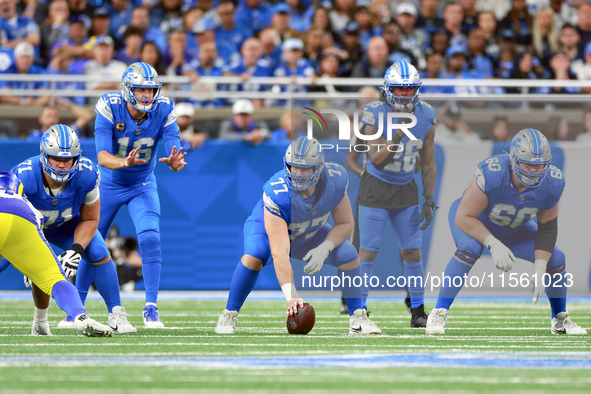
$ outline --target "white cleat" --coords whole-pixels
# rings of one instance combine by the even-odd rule
[[[144,328],[153,328],[158,329],[165,328],[164,324],[160,321],[158,308],[153,305],[148,305],[144,308],[143,312]]]
[[[581,335],[586,335],[587,331],[575,323],[569,318],[568,311],[557,313],[556,318],[552,318],[551,323],[551,333],[554,334]]]
[[[47,320],[43,321],[34,320],[32,327],[32,330],[31,335],[36,336],[52,336],[52,333],[51,333],[49,324]]]
[[[383,332],[377,326],[374,322],[369,319],[366,309],[362,308],[363,309],[357,309],[350,317],[350,326],[349,333],[354,334],[380,334]]]
[[[445,328],[447,320],[447,316],[448,310],[444,308],[434,308],[428,317],[425,332],[428,335],[445,335]]]
[[[236,328],[238,317],[238,311],[230,311],[225,308],[223,312],[219,318],[215,330],[215,334],[235,334]]]
[[[121,306],[116,306],[112,308],[112,313],[109,313],[108,319],[109,325],[115,333],[137,333],[137,329],[129,323],[127,318],[128,314],[124,311],[126,310]]]
[[[85,314],[80,314],[74,319],[74,323],[76,327],[80,332],[86,336],[91,337],[112,337],[113,333],[112,329],[108,326],[102,324],[89,317]]]
[[[57,328],[63,329],[61,328],[70,329],[76,329],[76,328],[73,317],[68,316],[62,320],[58,323]]]

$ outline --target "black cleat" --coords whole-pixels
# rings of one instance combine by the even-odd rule
[[[427,323],[428,315],[424,310],[424,306],[423,304],[416,308],[412,308],[411,311],[412,315],[410,325],[411,328],[422,328],[426,327]]]
[[[412,306],[410,296],[407,296],[404,301],[409,313],[411,313]]]
[[[341,300],[342,306],[340,310],[340,314],[349,315],[349,310],[344,297],[342,297]]]

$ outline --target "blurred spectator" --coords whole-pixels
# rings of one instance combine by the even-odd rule
[[[387,69],[391,65],[388,61],[388,47],[383,37],[373,37],[369,43],[367,52],[354,67],[351,76],[354,78],[383,78]]]
[[[300,34],[295,30],[289,27],[290,23],[290,17],[291,9],[288,5],[283,3],[279,3],[273,7],[272,16],[272,21],[271,26],[278,34],[281,42],[284,42],[290,38],[300,37]]]
[[[88,40],[88,28],[83,19],[77,17],[71,21],[69,27],[68,37],[60,39],[52,46],[49,58],[50,60],[57,48],[63,47],[67,49],[68,54],[72,60],[85,59],[91,59],[95,56],[92,48],[87,46]]]
[[[69,10],[67,2],[64,0],[54,0],[49,7],[49,15],[47,21],[40,27],[41,47],[41,56],[45,59],[49,59],[51,56],[51,49],[56,42],[62,39],[67,39],[69,32]]]
[[[558,48],[558,33],[554,25],[554,11],[549,6],[538,10],[534,17],[532,38],[536,56],[544,61],[550,58],[552,54],[556,52]],[[548,67],[548,62],[543,65]]]
[[[584,55],[584,61],[578,60],[578,59],[573,62],[571,68],[572,72],[576,75],[579,80],[591,80],[591,41],[585,46]],[[591,88],[582,88],[582,93],[588,94],[591,93]]]
[[[443,14],[444,24],[444,29],[448,36],[450,45],[462,46],[467,47],[467,39],[462,30],[462,24],[464,17],[463,9],[460,3],[456,2],[450,2],[445,5]]]
[[[159,75],[165,75],[167,71],[166,65],[162,58],[160,51],[158,47],[155,42],[149,41],[145,41],[141,46],[140,55],[140,61],[149,64],[157,71]]]
[[[570,70],[571,62],[568,56],[563,52],[557,52],[550,60],[550,79],[557,80],[576,80],[577,78],[575,74]],[[580,93],[580,88],[576,87],[566,86],[564,87],[554,87],[547,90],[551,93],[558,94],[567,94]]]
[[[466,33],[464,34],[469,34],[473,29],[477,27],[477,22],[478,12],[476,9],[477,0],[459,0],[464,12],[464,18],[462,24],[462,30]]]
[[[332,37],[334,42],[340,42],[340,36],[336,33],[332,27],[332,24],[330,18],[328,9],[321,6],[317,6],[314,10],[312,17],[311,23],[311,27],[316,27],[320,28],[324,31],[329,33]]]
[[[493,13],[496,20],[499,20],[506,16],[509,11],[511,7],[511,0],[478,0],[476,3],[476,10],[480,12],[488,11]]]
[[[193,149],[202,147],[204,142],[208,137],[207,133],[199,132],[195,127],[195,117],[194,119],[195,111],[194,107],[192,104],[185,102],[181,102],[176,105],[177,123],[179,130],[181,141],[186,141],[190,149]]]
[[[401,31],[400,42],[400,46],[408,52],[412,53],[415,61],[414,63],[420,68],[425,68],[425,56],[424,49],[429,40],[426,34],[423,30],[416,28],[416,25],[418,13],[416,8],[412,3],[406,2],[399,4],[396,8],[395,17]]]
[[[446,52],[450,45],[449,42],[449,36],[445,30],[441,30],[436,32],[432,35],[431,42],[431,52],[437,53],[443,57],[445,57]]]
[[[578,58],[582,59],[583,57],[579,55],[579,48],[578,48],[581,38],[577,30],[574,26],[568,24],[564,24],[562,28],[560,34],[558,38],[558,51],[564,52],[572,62]],[[551,56],[544,61],[548,64]]]
[[[447,51],[446,56],[447,60],[446,69],[443,73],[444,78],[467,79],[484,79],[483,75],[472,70],[467,70],[467,61],[466,50],[460,46],[455,46],[451,45]],[[452,93],[460,95],[467,95],[469,96],[488,93],[488,87],[478,87],[474,85],[459,85],[444,88],[446,93]],[[485,103],[474,101],[466,101],[464,105],[472,107],[482,107]]]
[[[223,74],[224,61],[218,57],[217,49],[215,42],[202,42],[200,46],[198,59],[193,60],[182,68],[183,74],[189,77],[192,84],[195,85],[191,88],[194,92],[198,93],[202,96],[197,99],[190,99],[189,101],[199,108],[210,108],[222,106],[225,102],[220,98],[215,98],[215,92],[217,88],[215,83],[199,83],[195,84],[201,76],[219,77]]]
[[[304,92],[308,91],[308,87],[304,85],[296,85],[294,80],[298,77],[311,77],[316,74],[309,60],[303,58],[303,42],[298,38],[292,38],[284,42],[283,49],[282,59],[279,65],[274,72],[274,77],[292,77],[292,84],[282,86],[280,91],[289,93],[300,92]]]
[[[345,76],[350,76],[353,70],[354,66],[358,63],[361,58],[363,54],[360,42],[359,35],[359,30],[358,26],[356,22],[350,22],[345,29],[342,35],[342,47],[349,55],[343,64],[342,73]]]
[[[111,4],[110,18],[109,35],[120,41],[118,42],[122,41],[124,32],[127,27],[131,23],[132,12],[134,8],[129,0],[111,0],[110,4]]]
[[[241,141],[245,141],[257,146],[264,140],[270,138],[270,133],[269,128],[264,121],[256,121],[253,119],[254,107],[251,101],[247,99],[239,99],[232,105],[232,120],[227,120],[223,121],[220,127],[220,132],[219,139],[224,140]]]
[[[560,116],[553,116],[548,119],[546,129],[544,134],[549,140],[560,141],[571,141],[575,139],[571,133],[569,124],[567,119]]]
[[[270,25],[271,13],[272,7],[265,0],[245,0],[241,2],[236,10],[235,19],[236,24],[238,25],[251,27],[254,33],[257,34],[262,30]]]
[[[445,110],[442,120],[435,125],[435,143],[450,142],[475,143],[481,140],[479,136],[476,132],[473,132],[466,122],[462,120],[461,109],[455,105],[450,105]]]
[[[114,53],[114,40],[109,36],[97,37],[94,48],[95,56],[93,60],[89,60],[84,66],[83,74],[98,77],[109,77],[113,81],[91,82],[86,82],[86,90],[119,90],[121,76],[127,68],[126,64],[120,61],[113,59]]]
[[[388,47],[388,62],[392,64],[398,61],[406,61],[412,64],[416,64],[416,60],[413,54],[407,50],[401,47],[400,41],[401,39],[401,31],[396,21],[390,21],[383,26],[383,37]]]
[[[514,42],[511,31],[504,31],[499,41],[499,59],[497,67],[495,71],[495,76],[499,78],[509,78],[513,70],[513,66],[514,56],[517,52],[517,44]]]
[[[329,13],[330,18],[333,29],[337,32],[342,32],[345,28],[349,22],[353,20],[354,13],[356,6],[355,0],[334,0],[332,9]]]
[[[584,1],[579,4],[577,13],[578,17],[578,23],[577,30],[580,36],[580,40],[578,44],[578,48],[579,58],[582,58],[583,51],[586,44],[591,41],[591,3]]]
[[[55,50],[52,58],[47,68],[47,74],[54,75],[78,75],[82,74],[82,65],[79,63],[72,63],[67,47],[60,47]],[[56,82],[52,82],[50,86],[57,90],[63,90],[84,91],[84,83],[76,81],[58,81]],[[81,105],[85,104],[86,98],[81,96],[63,97],[65,96],[58,97],[54,96],[50,99],[50,103],[61,105],[69,105],[74,104]]]
[[[372,16],[368,7],[363,5],[361,5],[356,7],[353,20],[359,25],[360,41],[363,49],[366,50],[370,39],[375,36],[382,36],[382,30]]]
[[[286,109],[282,114],[279,121],[279,129],[272,130],[271,139],[273,141],[279,141],[281,142],[289,140],[293,140],[301,136],[305,136],[305,131],[303,129],[303,120],[299,112],[291,109]]]
[[[309,29],[311,25],[311,21],[314,11],[314,7],[306,6],[303,0],[286,0],[285,3],[291,8],[290,17],[290,22],[289,26],[296,31],[300,33],[306,33]]]
[[[138,244],[136,239],[132,237],[123,238],[120,234],[117,226],[113,225],[109,231],[106,241],[107,246],[112,257],[116,265],[119,281],[119,285],[122,291],[127,292],[132,292],[135,288],[136,282],[142,279],[142,259],[138,251]]]
[[[15,49],[20,42],[25,41],[36,47],[41,44],[40,29],[36,22],[31,18],[18,13],[16,8],[17,0],[2,0],[0,3],[0,19],[2,22],[2,29],[0,32],[0,45],[6,48],[11,48]]]
[[[241,25],[237,25],[234,20],[235,14],[235,6],[233,0],[222,0],[217,9],[220,21],[220,25],[216,27],[214,31],[216,44],[228,45],[236,51],[240,50],[244,41],[253,36],[252,30],[249,26]]]
[[[534,71],[534,59],[537,60],[530,52],[522,52],[514,55],[513,67],[510,76],[511,79],[534,80],[540,79]],[[522,87],[507,87],[505,92],[509,93],[522,94]],[[538,88],[530,87],[527,92],[531,94],[542,93],[547,93],[547,90],[541,90]]]
[[[506,17],[501,20],[498,27],[502,30],[511,30],[515,41],[520,45],[526,46],[531,44],[532,40],[532,34],[533,24],[532,17],[528,12],[526,0],[513,0],[512,7]]]
[[[198,55],[200,50],[200,46],[206,43],[215,43],[217,54],[225,64],[231,64],[238,59],[240,55],[235,46],[224,43],[216,44],[213,22],[208,19],[201,19],[195,23],[192,29],[196,42],[188,39],[185,53],[188,55],[188,61],[192,61],[198,58]]]
[[[570,24],[574,26],[578,24],[578,19],[577,12],[576,8],[571,6],[567,1],[559,0],[549,0],[550,6],[554,12],[554,24],[557,31],[561,30],[564,24]]]
[[[270,64],[273,71],[279,65],[281,57],[282,51],[279,35],[273,28],[266,28],[261,31],[259,38],[261,42],[263,50],[262,59],[267,60]]]
[[[444,23],[442,18],[438,15],[438,9],[440,4],[440,0],[421,0],[420,2],[421,6],[419,8],[419,14],[417,18],[416,26],[421,29],[430,36],[437,31],[443,28]]]
[[[93,13],[94,7],[89,4],[87,0],[68,0],[70,11],[70,19],[79,17],[84,20],[90,29],[90,22],[93,17]]]
[[[42,136],[48,128],[60,122],[58,107],[54,105],[47,105],[42,108],[38,118],[40,128],[35,130],[30,131],[27,140],[34,141],[40,141]],[[93,117],[92,113],[82,106],[74,105],[70,105],[70,110],[76,118],[75,122],[70,125],[70,126],[77,134],[81,138],[86,136],[86,125]]]
[[[1,96],[0,101],[3,103],[31,106],[35,105],[40,106],[44,105],[48,102],[49,96],[36,96],[34,91],[43,90],[47,90],[49,86],[48,82],[38,81],[10,81],[0,80],[0,89],[6,90],[15,89],[23,89],[30,90],[33,96]],[[14,64],[7,68],[5,72],[7,74],[36,75],[45,74],[46,70],[43,67],[33,64],[35,54],[33,45],[26,41],[22,41],[16,47],[14,51]]]
[[[188,61],[186,51],[187,41],[187,37],[185,33],[182,29],[175,29],[170,35],[168,42],[167,52],[164,55],[165,63],[168,64],[167,75],[175,76],[176,75],[182,75],[182,69]],[[177,87],[171,87],[172,91]]]
[[[89,35],[95,39],[99,36],[109,35],[110,18],[108,9],[105,7],[99,7],[94,10],[94,17],[92,20],[91,29]]]
[[[149,11],[150,17],[150,23],[154,26],[159,27],[162,32],[167,36],[174,30],[177,29],[182,28],[183,24],[182,10],[183,0],[159,0],[157,6],[151,7]]]
[[[420,75],[421,79],[430,78],[436,79],[437,78],[442,78],[443,66],[443,58],[440,54],[436,52],[432,52],[427,55],[426,62],[426,66],[424,70],[420,71]],[[439,86],[428,86],[422,85],[420,89],[420,93],[445,93],[446,88]]]
[[[584,142],[588,143],[591,142],[591,108],[586,108],[583,114],[583,125],[584,129],[582,133],[579,133],[576,137],[576,141],[579,142]]]
[[[312,64],[315,69],[319,68],[318,67],[318,61],[321,53],[324,48],[324,31],[320,28],[316,27],[312,27],[306,34],[304,40],[304,50],[306,57]]]
[[[129,26],[133,26],[141,29],[144,33],[143,41],[153,41],[158,47],[161,52],[165,50],[167,45],[167,40],[165,34],[158,28],[154,26],[150,25],[150,20],[149,11],[146,6],[143,6],[133,9]]]
[[[508,121],[506,117],[495,117],[493,120],[491,130],[491,139],[494,141],[508,141],[511,139],[509,133]]]
[[[123,48],[120,49],[114,57],[115,60],[119,60],[128,65],[133,63],[139,61],[142,47],[143,37],[143,32],[141,29],[131,26],[129,26],[124,33]]]
[[[484,36],[485,42],[485,53],[492,60],[494,65],[498,64],[500,48],[497,42],[497,21],[492,11],[482,11],[478,16],[478,27]]]
[[[468,49],[467,53],[468,55],[467,60],[469,69],[481,74],[486,78],[493,78],[493,65],[492,61],[485,53],[486,40],[482,31],[475,27],[468,35]]]
[[[393,19],[392,17],[389,0],[372,0],[370,6],[371,13],[374,15],[378,23],[381,25]]]

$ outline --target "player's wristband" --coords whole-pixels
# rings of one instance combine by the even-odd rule
[[[282,292],[283,292],[287,302],[288,302],[293,298],[300,298],[300,297],[295,287],[294,283],[290,282],[288,282],[281,286]]]
[[[81,256],[84,252],[85,248],[81,245],[78,243],[74,243],[70,249],[80,254]]]

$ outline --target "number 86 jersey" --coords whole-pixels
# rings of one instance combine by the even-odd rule
[[[500,154],[489,158],[479,163],[474,176],[475,183],[485,194],[489,200],[488,205],[478,218],[495,236],[503,234],[505,237],[521,226],[534,219],[539,211],[550,209],[558,203],[565,186],[565,180],[562,172],[556,167],[551,165],[546,176],[537,188],[526,188],[523,192],[519,192],[513,184],[510,157],[506,154]]]
[[[312,196],[306,200],[299,192],[292,190],[290,182],[286,178],[283,170],[276,173],[264,186],[263,198],[254,209],[251,218],[264,224],[263,214],[264,209],[286,221],[292,246],[303,243],[312,238],[327,222],[332,211],[344,198],[348,184],[348,174],[344,167],[338,164],[329,162],[324,165],[319,182],[315,186],[315,190]]]

